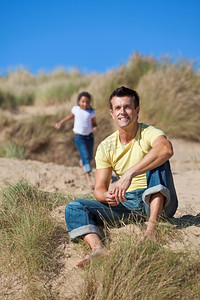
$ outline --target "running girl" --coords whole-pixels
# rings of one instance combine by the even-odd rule
[[[74,119],[74,125],[73,130],[75,143],[79,153],[81,159],[80,164],[86,176],[87,181],[89,187],[93,188],[94,186],[91,179],[91,172],[92,170],[91,165],[91,161],[93,157],[94,140],[93,131],[96,132],[98,131],[98,127],[97,127],[95,110],[91,106],[92,96],[87,92],[82,92],[78,95],[77,104],[79,105],[72,107],[71,114],[67,116],[54,126],[57,130],[61,128],[62,124],[70,120]]]

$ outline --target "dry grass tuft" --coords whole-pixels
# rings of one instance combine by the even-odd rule
[[[161,224],[159,231],[158,242],[152,242],[148,240],[141,241],[140,235],[133,234],[133,232],[118,231],[118,235],[115,234],[114,239],[110,244],[111,255],[93,260],[92,263],[85,273],[85,285],[82,291],[82,299],[109,300],[128,299],[132,300],[152,299],[156,300],[165,299],[199,299],[200,295],[200,262],[199,264],[200,253],[191,253],[188,248],[183,251],[172,251],[163,245],[163,236],[166,235],[166,228]],[[171,240],[171,228],[166,236]],[[177,236],[176,232],[173,236]]]
[[[45,158],[41,156],[41,152],[51,148],[51,153],[53,158],[53,146],[49,147],[50,140],[56,142],[55,133],[52,128],[57,121],[69,113],[72,106],[76,104],[76,100],[77,96],[80,91],[86,90],[92,94],[94,99],[93,105],[96,110],[100,130],[96,138],[97,143],[113,132],[112,122],[109,118],[109,108],[108,99],[111,92],[116,88],[122,85],[135,89],[139,92],[141,100],[141,113],[140,120],[157,126],[164,130],[170,137],[183,138],[199,141],[200,121],[200,78],[198,73],[194,69],[192,63],[188,62],[175,63],[158,61],[150,56],[143,56],[138,53],[134,53],[127,63],[116,70],[111,70],[102,75],[96,74],[84,75],[75,69],[68,72],[62,69],[58,69],[49,74],[41,74],[34,76],[24,70],[20,70],[9,74],[4,78],[0,77],[0,104],[1,108],[15,111],[19,105],[26,104],[31,104],[44,105],[65,103],[66,107],[66,111],[62,110],[59,114],[55,111],[54,117],[44,116],[40,118],[33,118],[26,122],[27,129],[21,124],[15,124],[15,129],[10,122],[2,121],[1,125],[12,127],[10,139],[17,144],[18,143],[14,138],[14,133],[19,132],[15,137],[21,139],[23,131],[23,141],[30,138],[30,133],[33,135],[31,145],[22,145],[26,150],[31,148],[34,143],[37,149],[34,154],[30,151],[29,158],[35,158],[38,154],[43,162]],[[73,127],[67,124],[62,131],[62,143],[65,134],[68,149],[68,141],[71,141],[70,147],[73,147],[72,153],[77,153],[77,157],[74,161],[75,165],[77,162],[78,154],[73,144],[73,136],[70,130]],[[33,137],[40,137],[38,142]],[[49,118],[49,124],[44,120]],[[57,134],[61,138],[61,133]],[[8,141],[10,137],[6,135]],[[54,162],[58,161],[54,158]]]
[[[1,295],[2,299],[6,299],[13,295],[14,299],[47,299],[51,293],[50,288],[47,283],[49,274],[60,267],[56,258],[57,248],[61,240],[66,239],[66,230],[56,225],[55,221],[51,216],[51,210],[62,201],[62,195],[51,194],[42,192],[31,186],[27,182],[23,181],[13,185],[8,183],[7,188],[2,190],[1,195],[0,222],[0,245],[1,250],[0,255],[1,268],[2,272],[0,277]]]
[[[138,86],[138,90],[141,97],[141,120],[145,120],[145,122],[153,124],[161,128],[172,137],[177,137],[200,141],[199,130],[200,132],[200,80],[199,75],[195,74],[191,65],[186,65],[176,66],[170,64],[164,67],[160,67],[155,71],[150,71],[145,76],[141,78]]]

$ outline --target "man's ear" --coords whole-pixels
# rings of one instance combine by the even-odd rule
[[[113,115],[113,111],[114,110],[110,109],[110,113],[113,119],[114,119]]]
[[[137,121],[139,117],[140,107],[138,107],[140,106],[136,107],[137,117]]]

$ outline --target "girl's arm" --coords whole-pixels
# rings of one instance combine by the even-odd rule
[[[55,127],[57,130],[61,128],[60,127],[62,126],[62,124],[72,119],[74,119],[74,114],[71,113],[71,114],[66,117],[56,124],[55,123]]]
[[[94,132],[98,132],[98,129],[96,121],[96,117],[95,117],[91,119],[93,130]]]

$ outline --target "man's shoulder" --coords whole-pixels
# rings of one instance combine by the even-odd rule
[[[101,150],[104,149],[109,152],[112,148],[113,149],[114,146],[115,148],[117,136],[117,131],[115,131],[115,132],[111,134],[102,141],[98,146],[97,150]]]
[[[148,125],[143,123],[138,123],[139,128],[142,130],[147,130],[152,127],[154,127],[152,125]]]
[[[141,131],[145,131],[145,132],[153,130],[158,131],[156,130],[161,131],[162,131],[162,130],[153,125],[149,125],[142,123],[138,123],[139,127]]]
[[[115,131],[115,132],[106,137],[101,143],[111,143],[115,142],[117,137],[118,131]]]
[[[143,123],[139,123],[139,133],[138,138],[144,140],[149,139],[147,140],[152,139],[153,139],[158,136],[163,135],[165,136],[165,133],[160,129],[159,129],[156,127],[152,125],[148,125]]]

